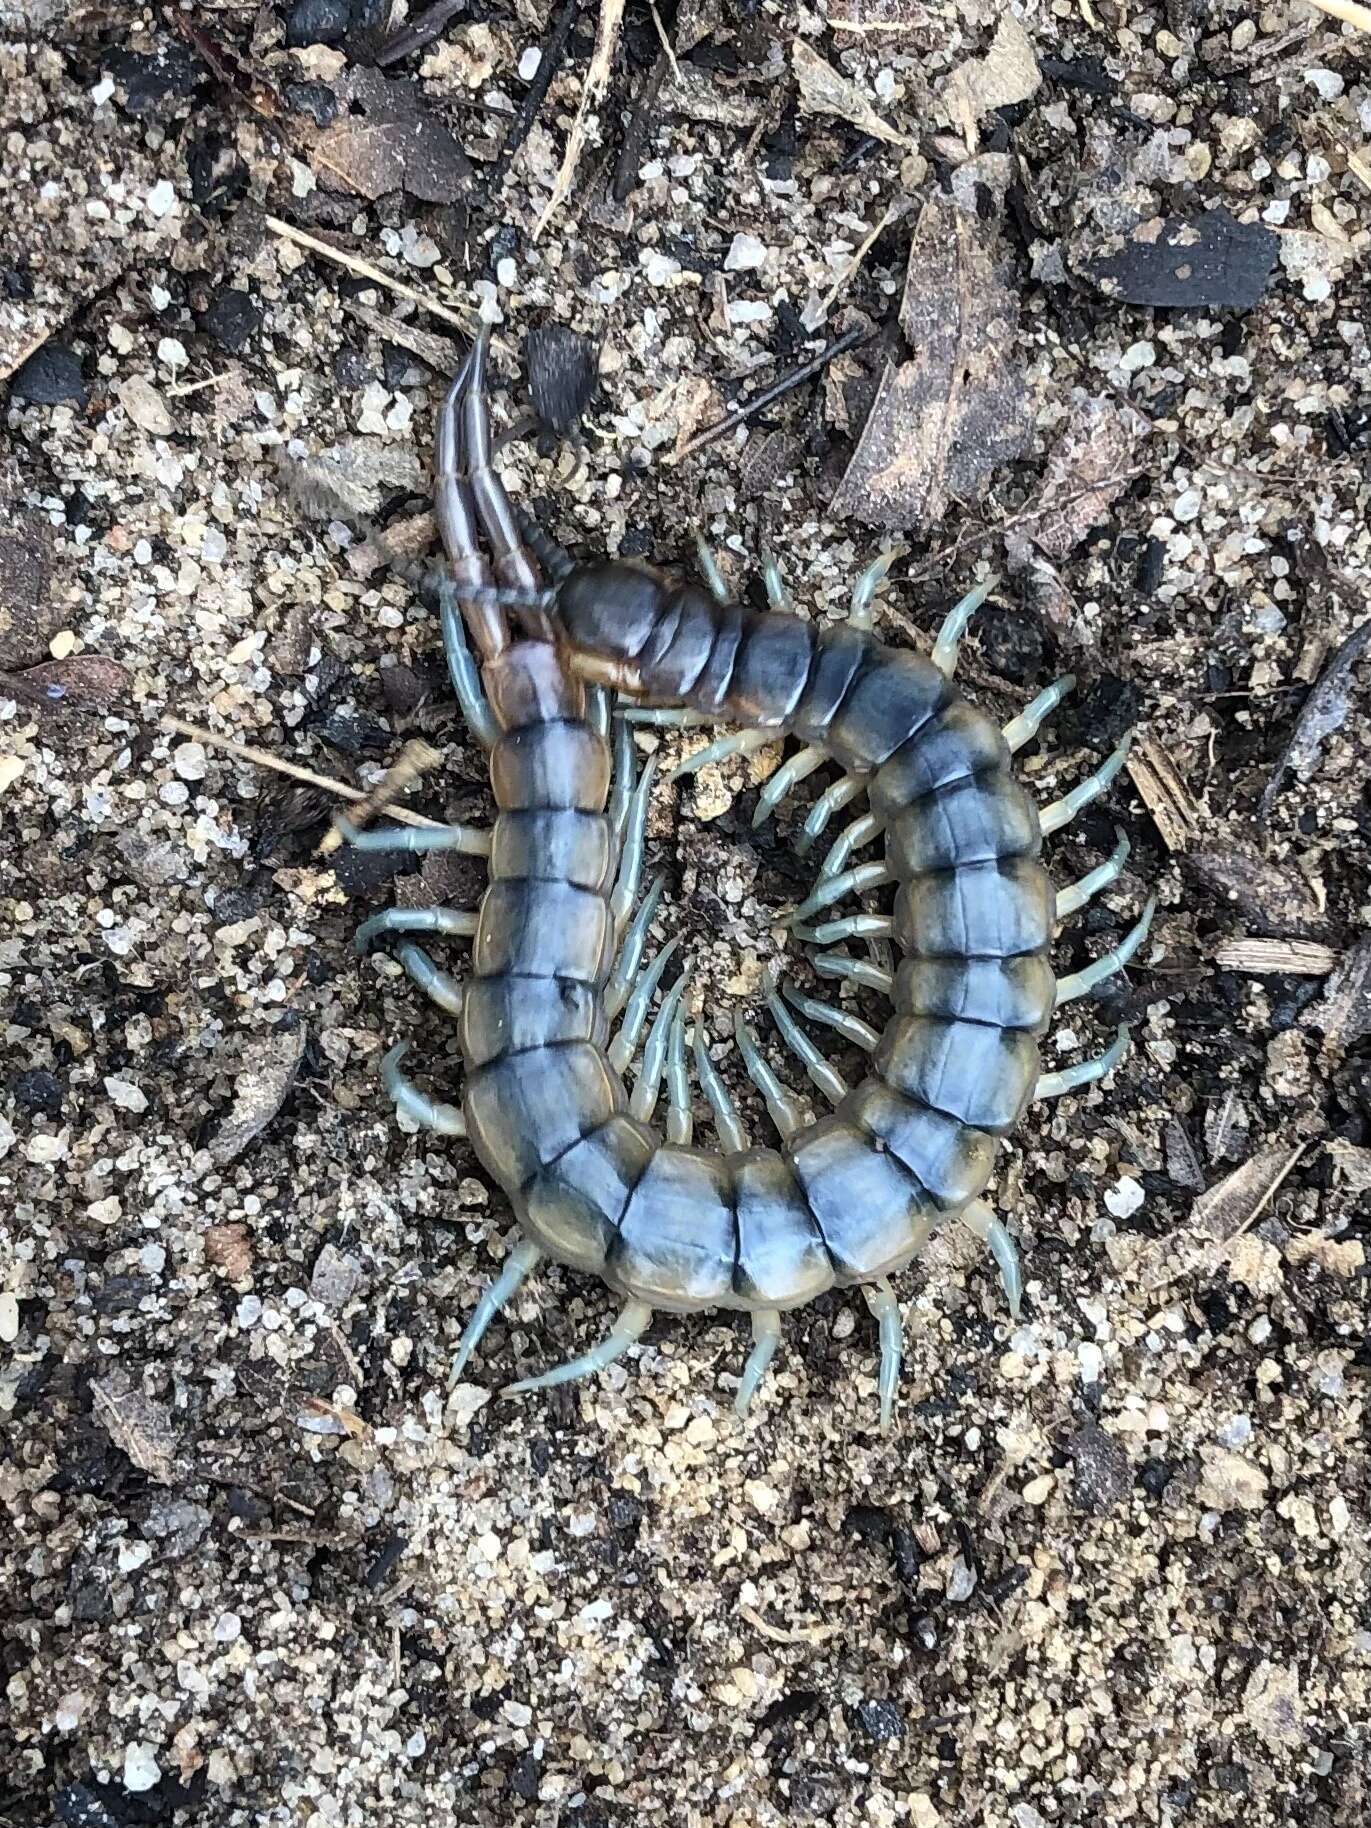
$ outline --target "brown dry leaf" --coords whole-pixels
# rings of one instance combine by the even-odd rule
[[[797,38],[792,44],[792,65],[799,87],[800,108],[802,112],[830,115],[846,120],[861,131],[885,142],[913,150],[915,142],[886,123],[875,111],[857,86],[833,68],[802,40]]]
[[[1319,1002],[1304,1012],[1302,1019],[1304,1025],[1322,1030],[1326,1050],[1344,1050],[1371,1031],[1371,938],[1363,938],[1344,955]]]
[[[214,1163],[221,1166],[235,1159],[279,1112],[302,1061],[308,1031],[302,1022],[292,1028],[282,1025],[252,1040],[244,1050],[235,1085],[234,1100],[217,1134],[208,1147]]]
[[[209,1227],[203,1236],[206,1260],[213,1266],[222,1270],[229,1281],[236,1282],[247,1277],[252,1267],[252,1249],[251,1234],[247,1226],[240,1222],[231,1222]]]
[[[343,309],[386,341],[409,350],[440,375],[454,376],[461,363],[463,351],[450,340],[425,331],[410,321],[376,311],[349,299],[342,299]]]
[[[1308,780],[1316,767],[1324,741],[1345,723],[1350,707],[1350,693],[1354,683],[1352,671],[1371,642],[1371,618],[1359,625],[1333,655],[1299,713],[1292,735],[1260,800],[1260,812],[1268,813],[1286,772],[1293,771],[1300,780]]]
[[[1236,843],[1222,850],[1217,848],[1187,853],[1186,862],[1209,890],[1240,907],[1255,924],[1274,936],[1305,936],[1324,925],[1323,912],[1306,881],[1296,871],[1271,863]]]
[[[1065,558],[1106,515],[1109,506],[1142,469],[1131,460],[1137,443],[1133,430],[1112,398],[1100,396],[1077,403],[1051,455],[1045,475],[1033,501],[1016,522],[1016,531],[1025,532],[1042,551],[1057,560]]]
[[[375,516],[388,492],[399,490],[427,494],[427,472],[409,445],[389,445],[378,438],[354,437],[288,463],[285,467],[293,496],[302,507],[324,520],[339,515],[361,518]]]
[[[122,1386],[121,1379],[113,1375],[92,1382],[93,1413],[117,1448],[124,1452],[137,1468],[159,1483],[171,1483],[174,1471],[175,1435],[169,1410],[137,1390]]]
[[[759,104],[755,97],[740,89],[727,89],[719,83],[713,71],[691,64],[677,66],[661,86],[654,115],[668,115],[735,128],[747,129],[753,126],[759,114]]]
[[[437,536],[436,522],[431,512],[426,511],[418,515],[390,522],[383,530],[374,532],[363,542],[349,548],[345,559],[349,569],[358,578],[367,578],[384,565],[404,567],[418,561],[432,546]]]
[[[29,668],[4,680],[6,686],[17,691],[27,700],[49,703],[53,708],[103,710],[130,695],[134,676],[122,663],[98,654],[82,654],[45,662]]]
[[[992,248],[977,224],[942,197],[924,206],[913,234],[900,320],[915,360],[886,371],[852,459],[832,502],[834,515],[858,517],[864,524],[894,529],[929,526],[941,520],[950,498],[968,501],[982,494],[993,468],[1019,454],[1030,435],[1032,419],[1027,387],[1016,355],[1017,305],[995,274]]]
[[[1166,752],[1151,737],[1142,737],[1133,745],[1127,764],[1130,777],[1158,827],[1164,842],[1172,852],[1186,851],[1200,832],[1200,808],[1179,776]]]
[[[452,203],[466,193],[474,172],[455,136],[424,104],[417,86],[406,80],[389,80],[378,70],[355,66],[338,79],[336,91],[344,112],[315,140],[311,158],[320,172],[371,201],[398,189],[429,203]]]
[[[308,1415],[336,1423],[340,1431],[354,1439],[364,1439],[370,1432],[369,1425],[351,1409],[341,1407],[318,1397],[310,1396],[304,1399],[302,1406],[304,1412]]]
[[[1272,939],[1239,937],[1219,942],[1212,951],[1213,962],[1219,969],[1255,975],[1323,976],[1332,971],[1338,962],[1338,954],[1331,948],[1318,942],[1280,938]]]
[[[961,132],[974,152],[977,141],[976,124],[994,110],[1027,100],[1041,87],[1042,77],[1034,47],[1021,22],[1011,12],[1005,11],[986,56],[969,59],[952,71],[943,85],[936,104],[936,115]]]
[[[1215,1265],[1260,1218],[1307,1146],[1301,1142],[1294,1150],[1280,1144],[1262,1150],[1194,1200],[1187,1222],[1164,1237],[1151,1240],[1138,1255],[1135,1266],[1143,1288],[1152,1292],[1194,1272]]]

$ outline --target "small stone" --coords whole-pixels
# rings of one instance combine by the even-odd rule
[[[177,200],[175,188],[171,181],[163,178],[153,185],[147,193],[146,203],[149,214],[156,220],[165,219],[175,209]]]
[[[263,312],[248,292],[237,288],[226,288],[215,295],[201,317],[201,326],[227,354],[238,354],[247,346],[262,324]]]
[[[84,404],[88,396],[79,358],[71,347],[49,340],[23,363],[10,381],[10,398],[38,405],[51,405],[72,401]]]
[[[173,766],[178,776],[184,781],[198,781],[205,778],[208,760],[207,753],[203,745],[198,742],[190,741],[177,746],[172,755]]]
[[[342,39],[350,26],[352,9],[351,0],[297,0],[297,4],[291,8],[286,21],[286,45],[293,48],[314,44],[333,44]]]
[[[764,243],[754,236],[746,233],[738,233],[734,238],[724,262],[724,270],[728,272],[739,272],[756,270],[763,266],[769,251]]]
[[[1219,1446],[1204,1446],[1200,1451],[1203,1470],[1198,1489],[1200,1502],[1217,1511],[1258,1510],[1264,1505],[1268,1487],[1266,1474],[1248,1458]]]
[[[17,1106],[34,1114],[55,1119],[60,1116],[63,1103],[62,1087],[53,1074],[43,1069],[32,1069],[19,1075],[14,1083],[13,1094]]]
[[[140,1793],[152,1789],[161,1779],[161,1770],[153,1748],[145,1742],[135,1741],[126,1746],[123,1770],[123,1786],[130,1792]]]
[[[858,1718],[863,1729],[870,1738],[879,1742],[886,1742],[901,1739],[906,1729],[904,1713],[897,1703],[887,1698],[862,1701],[857,1708]]]
[[[1128,1218],[1138,1211],[1144,1203],[1145,1195],[1142,1185],[1131,1176],[1122,1176],[1115,1185],[1105,1190],[1103,1197],[1106,1208],[1115,1218]]]
[[[148,1099],[139,1087],[130,1081],[116,1076],[109,1076],[103,1080],[105,1091],[116,1107],[136,1115],[142,1115],[148,1109]]]

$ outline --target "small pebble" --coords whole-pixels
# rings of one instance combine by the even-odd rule
[[[160,1780],[162,1773],[153,1748],[145,1742],[135,1741],[126,1746],[123,1770],[123,1781],[125,1789],[131,1792],[140,1793],[152,1789]]]

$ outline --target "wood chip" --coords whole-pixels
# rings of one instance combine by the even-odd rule
[[[1224,848],[1191,851],[1185,856],[1186,865],[1212,893],[1239,906],[1252,922],[1273,936],[1304,936],[1324,926],[1324,912],[1308,883],[1296,870],[1270,862],[1242,845],[1232,844]]]
[[[832,502],[834,516],[856,518],[869,525],[893,529],[928,527],[940,521],[951,499],[967,502],[982,495],[993,470],[1022,451],[1033,425],[1027,387],[1017,356],[1017,304],[995,274],[994,249],[979,225],[944,197],[924,206],[913,234],[900,322],[916,358],[886,371],[852,459]]]
[[[1358,626],[1336,650],[1300,711],[1292,735],[1260,800],[1261,813],[1268,813],[1286,773],[1294,772],[1301,781],[1308,780],[1315,770],[1324,741],[1344,724],[1349,713],[1353,670],[1371,642],[1371,618]]]
[[[915,142],[886,123],[877,113],[857,86],[833,68],[803,40],[796,38],[792,45],[792,65],[799,89],[799,104],[802,112],[828,115],[846,120],[863,132],[886,143],[914,150]]]
[[[1344,1051],[1371,1031],[1371,938],[1363,938],[1342,957],[1320,1001],[1305,1011],[1301,1019],[1303,1025],[1322,1030],[1325,1050]]]
[[[1318,942],[1284,938],[1261,938],[1240,937],[1222,941],[1214,947],[1212,958],[1218,969],[1254,975],[1272,975],[1321,976],[1333,971],[1339,955],[1331,948]]]
[[[1064,559],[1106,516],[1111,504],[1143,469],[1134,462],[1136,414],[1127,418],[1110,396],[1100,396],[1077,403],[1052,453],[1044,479],[1030,507],[1015,521],[1016,534],[1026,533],[1040,549],[1054,559]]]
[[[320,133],[311,150],[312,162],[322,175],[372,201],[399,189],[427,203],[454,203],[469,190],[474,172],[459,142],[442,121],[425,106],[418,87],[410,81],[387,79],[379,70],[354,66],[337,80],[336,91],[343,106],[337,121]]]
[[[1176,852],[1186,851],[1200,834],[1202,811],[1177,772],[1169,756],[1153,738],[1144,735],[1133,744],[1127,763],[1130,776],[1169,850]]]
[[[937,115],[963,136],[972,153],[978,148],[977,124],[992,111],[1027,100],[1041,87],[1042,77],[1033,44],[1020,21],[1008,10],[1003,13],[987,55],[971,58],[954,69],[943,84],[937,100]]]
[[[1195,1199],[1186,1222],[1162,1238],[1151,1240],[1136,1259],[1135,1268],[1144,1289],[1153,1292],[1194,1273],[1210,1270],[1254,1227],[1308,1146],[1302,1141],[1293,1150],[1282,1144],[1263,1149]]]
[[[533,231],[533,241],[538,240],[570,191],[586,136],[589,112],[598,104],[607,86],[624,13],[625,0],[602,0],[594,49],[563,159],[555,180],[552,193]]]
[[[295,501],[319,518],[368,518],[377,514],[388,495],[398,491],[426,494],[429,486],[426,467],[421,464],[411,446],[386,444],[381,438],[354,437],[289,462],[284,466]]]
[[[275,1116],[283,1104],[298,1071],[306,1046],[307,1030],[304,1023],[282,1025],[252,1039],[244,1049],[232,1104],[208,1150],[213,1161],[220,1167],[236,1159]]]
[[[927,29],[931,22],[931,12],[918,0],[828,0],[827,12],[828,24],[833,31],[861,35],[888,34],[892,40],[900,36],[910,36]]]
[[[170,1483],[174,1477],[175,1435],[170,1412],[164,1405],[125,1385],[120,1374],[112,1374],[105,1378],[92,1381],[93,1413],[117,1448],[124,1452],[138,1469],[157,1482]]]

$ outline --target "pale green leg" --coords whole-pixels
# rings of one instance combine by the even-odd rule
[[[666,1073],[668,1104],[666,1123],[666,1140],[670,1145],[688,1147],[693,1138],[693,1115],[684,1043],[684,1010],[678,1003],[672,1020],[668,1042]]]
[[[440,1008],[453,1017],[460,1017],[463,1003],[464,987],[460,981],[439,967],[422,948],[410,942],[404,942],[396,950],[396,956],[412,981]]]
[[[762,1055],[750,1027],[740,1012],[734,1012],[735,1036],[749,1076],[762,1095],[773,1123],[782,1139],[786,1139],[802,1125],[805,1119],[804,1108],[779,1080]]]
[[[763,579],[769,607],[779,613],[794,614],[794,607],[779,564],[773,552],[768,547],[762,547],[761,552]]]
[[[381,1075],[386,1089],[399,1113],[408,1117],[423,1128],[439,1135],[461,1138],[467,1135],[465,1120],[456,1106],[438,1101],[421,1091],[416,1084],[401,1071],[400,1064],[409,1051],[409,1043],[400,1043],[386,1054],[381,1063]]]
[[[808,745],[789,757],[765,784],[760,794],[752,819],[753,829],[760,827],[795,784],[811,773],[828,758],[824,749]]]
[[[959,1215],[960,1222],[989,1248],[996,1264],[1012,1318],[1019,1319],[1023,1285],[1019,1254],[1012,1238],[1003,1223],[985,1202],[979,1199],[971,1202]]]
[[[1149,899],[1140,918],[1118,946],[1075,973],[1061,979],[1057,983],[1055,1006],[1059,1007],[1088,994],[1100,984],[1124,969],[1134,956],[1149,932],[1157,905],[1157,899],[1154,894]]]
[[[349,847],[361,852],[382,852],[387,851],[417,853],[455,851],[475,856],[489,857],[493,835],[488,831],[454,823],[435,828],[396,826],[385,826],[362,830],[357,828],[342,814],[334,817],[337,829]]]
[[[629,1114],[644,1124],[651,1121],[655,1111],[666,1061],[671,1028],[688,983],[688,974],[682,973],[665,996],[649,1032],[638,1077],[629,1102]]]
[[[646,1022],[649,1006],[666,967],[680,943],[680,936],[676,935],[661,948],[650,963],[639,975],[626,1005],[620,1027],[608,1049],[608,1058],[615,1071],[622,1074],[633,1059]]]
[[[852,1013],[804,994],[793,984],[788,981],[782,983],[781,988],[786,998],[800,1014],[832,1029],[853,1044],[868,1052],[873,1051],[880,1039],[879,1034],[869,1025]]]
[[[1119,1027],[1114,1041],[1104,1053],[1092,1060],[1040,1076],[1036,1084],[1034,1095],[1035,1101],[1053,1098],[1101,1080],[1120,1062],[1129,1047],[1130,1029],[1125,1025]]]
[[[983,603],[998,583],[998,577],[992,576],[964,596],[949,612],[936,639],[931,656],[933,662],[946,677],[952,677],[957,663],[961,639],[972,616]]]
[[[814,804],[806,818],[800,835],[795,844],[796,854],[805,855],[825,829],[833,816],[865,790],[867,783],[865,777],[847,774],[829,786]]]
[[[863,847],[877,836],[883,828],[881,821],[871,812],[855,820],[842,831],[834,841],[818,872],[819,880],[835,876],[843,871],[853,850]]]
[[[1044,807],[1040,814],[1040,824],[1043,835],[1049,835],[1065,826],[1082,808],[1103,794],[1123,766],[1132,744],[1134,734],[1130,731],[1103,764],[1068,794]]]
[[[880,1407],[880,1426],[883,1433],[890,1427],[903,1356],[903,1329],[900,1307],[887,1280],[883,1279],[864,1288],[863,1293],[870,1311],[878,1322],[881,1355],[878,1386]]]
[[[477,928],[477,915],[470,911],[436,907],[432,908],[392,908],[372,916],[359,927],[354,938],[356,951],[365,953],[371,941],[381,935],[398,932],[440,934],[456,937],[473,938]]]
[[[472,1353],[483,1337],[491,1322],[541,1260],[542,1252],[531,1242],[525,1240],[520,1242],[510,1254],[498,1275],[481,1294],[461,1338],[450,1376],[449,1387],[456,1386]]]
[[[769,1367],[781,1339],[781,1329],[778,1311],[773,1309],[757,1309],[750,1314],[754,1344],[745,1365],[735,1399],[735,1411],[740,1417],[744,1415]]]
[[[876,861],[850,869],[840,874],[820,879],[810,893],[788,917],[788,924],[794,926],[849,895],[856,895],[894,880],[884,861]]]
[[[505,1397],[563,1384],[605,1369],[637,1342],[650,1324],[653,1310],[645,1302],[630,1300],[625,1304],[609,1334],[599,1345],[577,1358],[536,1376],[519,1380],[504,1387],[500,1394]]]
[[[835,1106],[848,1094],[849,1088],[842,1076],[826,1060],[810,1039],[796,1024],[778,993],[773,989],[766,998],[768,1009],[783,1039],[801,1062],[811,1080]]]
[[[1122,872],[1130,851],[1130,845],[1126,834],[1118,830],[1116,846],[1108,860],[1056,895],[1055,917],[1059,922],[1086,904],[1101,890],[1116,880]]]
[[[713,715],[683,706],[636,706],[628,704],[618,714],[624,721],[642,726],[675,728],[695,726],[719,721]]]
[[[730,600],[728,587],[712,550],[702,536],[697,534],[695,542],[699,569],[712,596],[721,604],[728,604]]]
[[[887,995],[893,992],[894,976],[870,961],[855,959],[845,954],[831,952],[811,955],[810,963],[821,976],[852,981]]]
[[[656,757],[648,758],[631,799],[623,832],[619,870],[609,906],[616,935],[621,934],[638,893],[643,865],[645,838],[650,796],[656,769]]]
[[[650,883],[639,909],[625,932],[611,974],[604,991],[604,1008],[607,1019],[613,1021],[625,1007],[633,983],[637,976],[650,925],[663,893],[663,877],[655,876]]]
[[[792,929],[798,939],[807,944],[825,946],[838,944],[850,938],[889,938],[893,932],[893,922],[889,916],[866,914],[858,914],[810,928],[797,926]]]
[[[1035,736],[1045,719],[1056,709],[1075,686],[1075,676],[1068,674],[1054,682],[1037,695],[1025,710],[1004,726],[1002,734],[1011,753],[1016,752]]]
[[[459,609],[456,588],[449,580],[439,587],[439,607],[443,640],[450,678],[466,723],[486,752],[493,748],[500,735],[500,729],[484,693],[477,664],[470,651],[464,621]]]
[[[891,566],[900,553],[900,548],[888,548],[858,576],[851,598],[848,617],[848,626],[861,631],[870,630],[874,621],[874,599]]]
[[[750,1147],[749,1135],[732,1099],[706,1050],[701,1024],[695,1023],[692,1036],[692,1048],[697,1076],[711,1108],[717,1135],[725,1153],[738,1153]]]
[[[777,742],[783,733],[773,729],[739,729],[720,737],[678,763],[670,772],[667,779],[676,780],[695,773],[705,767],[734,755],[748,755]]]

